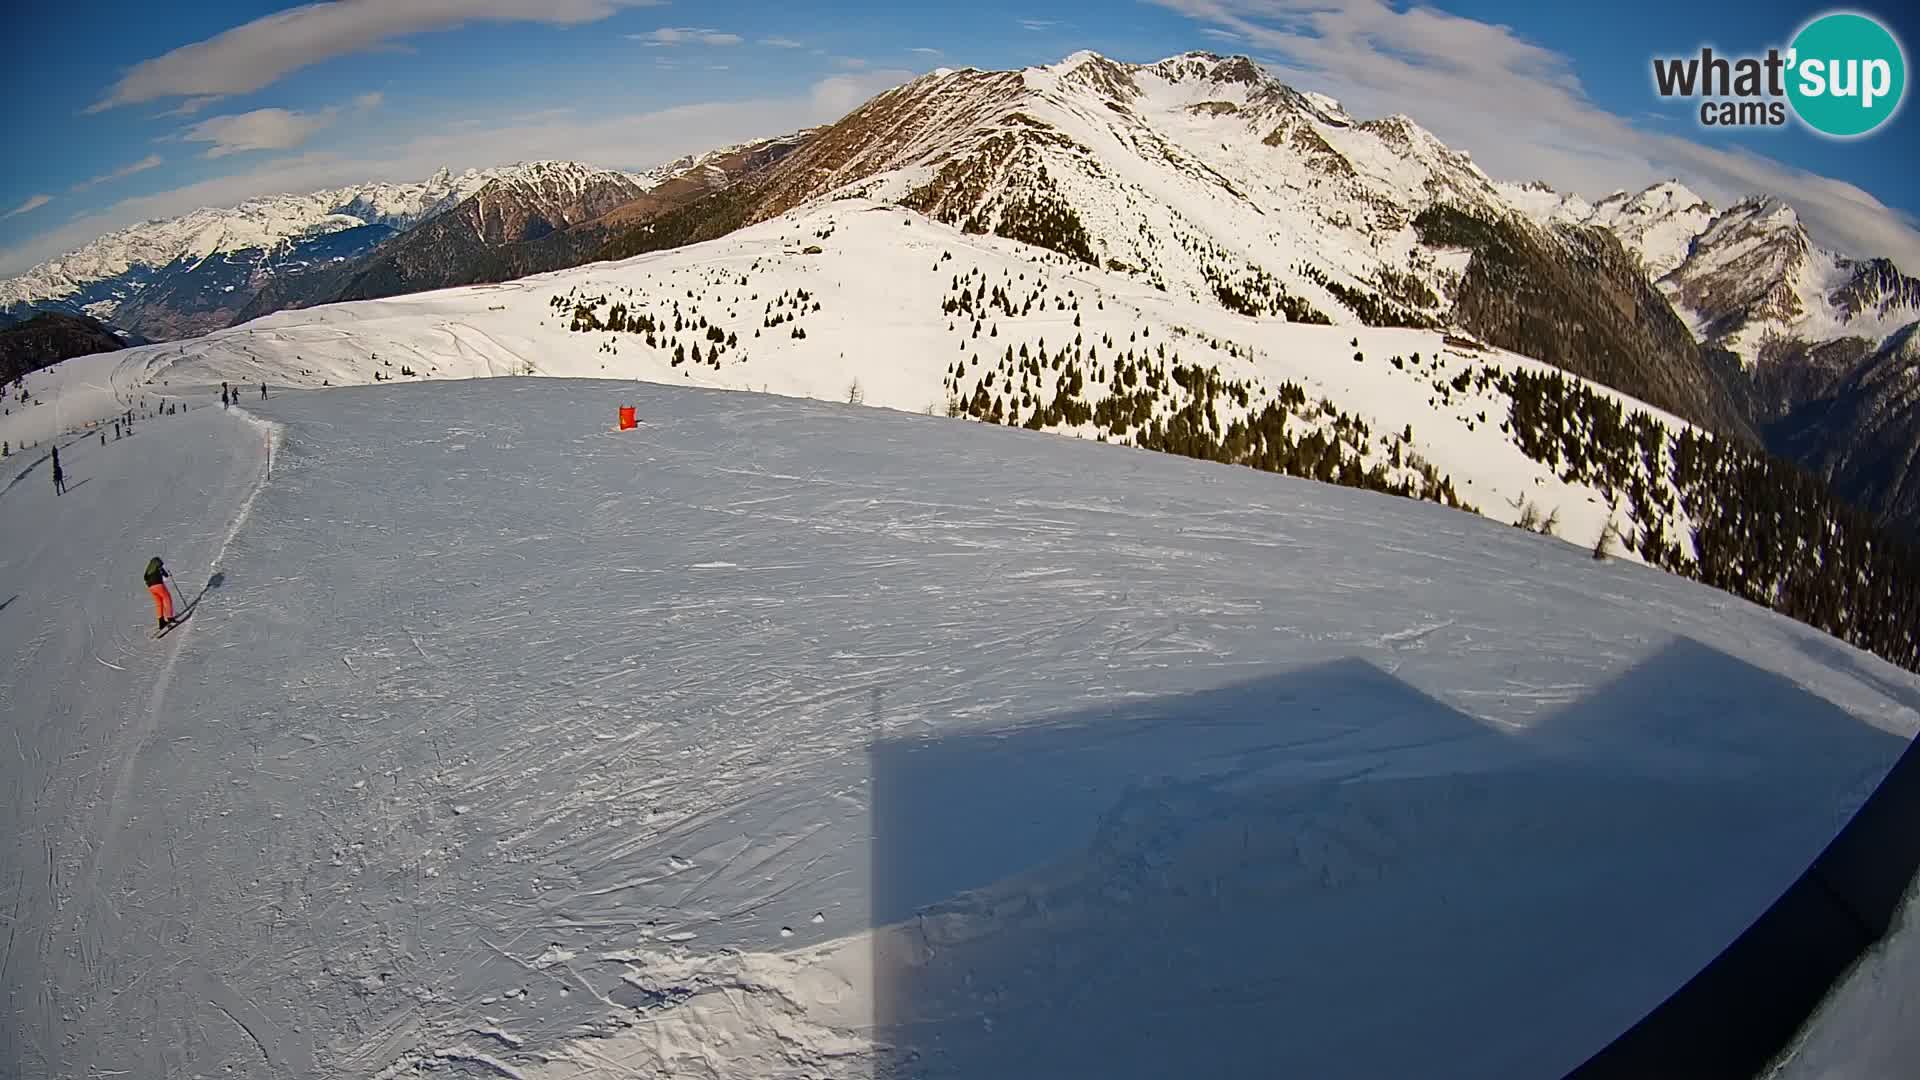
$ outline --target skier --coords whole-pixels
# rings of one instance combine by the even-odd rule
[[[64,494],[66,487],[64,475],[59,459],[57,445],[52,449],[52,477],[57,496]]]
[[[224,382],[222,388],[222,403],[224,409],[230,406],[230,401],[229,392]]]
[[[107,441],[104,431],[99,432],[100,445],[104,447],[106,445]]]
[[[173,622],[174,616],[173,600],[167,582],[171,575],[159,557],[155,555],[147,564],[143,578],[155,603],[158,625],[158,630],[164,631]]]
[[[267,392],[267,384],[263,381],[260,387],[261,399],[266,400],[268,395]]]

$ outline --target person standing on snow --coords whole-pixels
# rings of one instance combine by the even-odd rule
[[[171,592],[167,585],[167,581],[171,576],[158,556],[150,559],[143,576],[146,585],[155,602],[159,630],[165,630],[173,620],[174,610]]]
[[[263,381],[260,387],[261,400],[266,400],[268,395],[267,392],[267,384]]]
[[[52,450],[52,478],[57,496],[64,494],[66,487],[63,471],[59,459],[58,448],[56,445]]]

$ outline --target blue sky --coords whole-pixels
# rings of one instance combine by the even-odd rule
[[[124,224],[273,192],[310,190],[368,179],[418,180],[442,165],[457,169],[551,156],[635,169],[714,145],[831,120],[876,91],[939,66],[1015,67],[1055,61],[1081,47],[1136,61],[1197,49],[1249,53],[1292,84],[1337,95],[1360,117],[1405,112],[1501,178],[1545,180],[1593,196],[1675,175],[1719,203],[1757,189],[1787,196],[1822,241],[1856,254],[1890,254],[1920,272],[1920,188],[1911,179],[1920,133],[1911,108],[1869,139],[1840,143],[1790,128],[1740,133],[1698,127],[1692,108],[1656,99],[1648,71],[1652,54],[1686,55],[1705,43],[1733,53],[1779,44],[1824,7],[1758,3],[1657,4],[1632,0],[1600,9],[1486,0],[1425,8],[1376,0],[1129,0],[1108,3],[818,4],[603,0],[350,0],[293,7],[222,0],[183,5],[112,2],[87,7],[14,5],[6,25],[17,46],[3,83],[10,141],[32,152],[12,155],[0,185],[0,273],[17,271]],[[1917,41],[1915,18],[1867,6],[1905,41]]]

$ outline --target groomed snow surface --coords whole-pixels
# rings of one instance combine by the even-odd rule
[[[1920,726],[1920,680],[1797,624],[1692,583],[1428,504],[971,422],[767,396],[627,383],[503,378],[303,392],[142,422],[131,440],[67,444],[68,495],[55,498],[42,464],[0,496],[0,714],[8,719],[0,909],[7,912],[0,1072],[10,1076],[521,1077],[1560,1076],[1632,1023],[1740,933],[1832,838]],[[194,617],[158,642],[138,571],[151,554],[167,557]],[[638,404],[643,427],[610,431],[623,403]]]

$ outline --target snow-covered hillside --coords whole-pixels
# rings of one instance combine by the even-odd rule
[[[1432,505],[1179,458],[888,410],[624,381],[493,379],[279,393],[236,412],[205,405],[139,423],[131,440],[66,442],[67,495],[16,458],[0,501],[0,704],[15,752],[0,756],[5,1075],[687,1077],[1559,1076],[1632,1022],[1734,937],[1816,854],[1920,727],[1920,679],[1714,590]],[[443,303],[436,363],[596,362],[564,349],[565,329],[474,330],[458,295],[359,308],[367,333]],[[166,557],[193,617],[159,642],[138,569]],[[316,371],[346,371],[348,324],[316,321],[301,342]],[[171,371],[208,379],[267,354],[262,333]],[[920,301],[862,282],[872,309]],[[908,387],[853,359],[879,396]],[[643,427],[611,431],[620,404],[638,405]]]
[[[221,382],[303,388],[391,380],[528,374],[625,378],[776,393],[947,414],[992,399],[1004,423],[1027,423],[1082,437],[1138,442],[1150,425],[1177,429],[1185,410],[1207,437],[1230,443],[1233,424],[1255,425],[1269,405],[1285,414],[1289,439],[1325,442],[1329,480],[1343,462],[1428,498],[1456,500],[1504,522],[1553,514],[1560,536],[1590,547],[1612,519],[1626,536],[1642,525],[1618,486],[1571,476],[1557,461],[1528,455],[1508,421],[1514,403],[1499,383],[1500,374],[1552,374],[1548,365],[1424,330],[1313,326],[1247,317],[1008,240],[965,233],[879,203],[835,200],[693,248],[487,286],[282,313],[201,338],[72,361],[27,379],[37,405],[0,418],[0,434],[20,446],[119,412],[136,397],[205,395]],[[1600,397],[1652,415],[1677,436],[1687,424],[1596,386]],[[1657,525],[1669,544],[1690,544],[1682,515]],[[1665,490],[1657,470],[1633,464],[1653,490]]]

